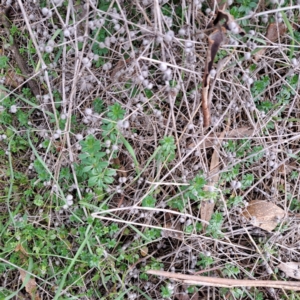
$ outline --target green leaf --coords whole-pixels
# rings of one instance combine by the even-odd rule
[[[170,298],[172,296],[172,292],[171,289],[168,288],[168,286],[162,286],[161,289],[161,296],[164,298]]]
[[[34,204],[39,207],[43,206],[44,204],[43,197],[41,195],[37,194],[36,193],[34,200]]]
[[[175,209],[179,209],[177,210],[182,211],[185,209],[186,202],[185,200],[178,197],[178,198],[173,199],[169,201],[168,200],[168,204],[171,208]]]
[[[203,267],[201,268],[206,268],[208,267],[214,263],[214,259],[210,256],[208,256],[202,253],[200,253],[200,259],[197,263],[197,265]]]
[[[108,117],[112,120],[116,121],[121,120],[123,119],[125,114],[125,109],[124,111],[119,103],[115,103],[114,105],[108,107],[109,111],[107,114]]]
[[[9,60],[7,56],[0,56],[0,69],[6,69]]]
[[[111,176],[111,177],[116,175],[116,170],[112,169],[106,169],[105,172],[106,177],[107,176]]]
[[[88,181],[88,186],[91,187],[97,184],[98,178],[98,176],[92,176],[94,177],[90,177]]]
[[[176,147],[175,143],[174,138],[173,136],[165,136],[160,142],[161,146],[161,150],[158,157],[159,158],[168,162],[172,161],[175,157],[175,151]]]
[[[251,92],[254,99],[255,100],[257,100],[257,96],[259,96],[259,94],[263,93],[269,85],[270,83],[270,78],[266,75],[267,76],[263,76],[261,79],[254,82],[252,87],[251,88]]]
[[[139,164],[136,157],[134,149],[132,147],[128,141],[120,134],[120,138],[126,148],[131,156],[132,156],[135,166],[136,167],[140,166],[139,165]]]
[[[104,104],[102,99],[98,98],[96,98],[93,102],[93,107],[95,112],[100,114],[101,113],[103,112],[104,108]]]
[[[147,89],[145,89],[144,92],[147,98],[149,99],[153,96],[153,92],[151,90]]]
[[[238,206],[238,205],[243,203],[243,197],[241,196],[234,196],[236,197],[231,196],[227,202],[228,209],[229,208],[234,207]]]
[[[92,166],[87,166],[83,168],[82,171],[83,172],[88,172],[94,167]]]
[[[110,184],[114,182],[114,178],[112,177],[104,176],[103,180],[106,184]]]
[[[208,226],[207,227],[207,234],[213,237],[214,238],[219,238],[223,236],[223,234],[221,231],[223,221],[223,217],[221,213],[216,212],[216,213],[213,214]]]
[[[82,152],[86,152],[90,154],[95,153],[101,150],[101,146],[100,141],[95,138],[94,136],[90,135],[88,135],[85,140],[81,141],[80,143],[82,147]]]
[[[154,208],[156,203],[156,199],[149,195],[145,197],[142,202],[142,206],[145,207],[150,207]]]
[[[244,176],[243,174],[242,181],[242,186],[243,188],[247,188],[247,187],[251,186],[254,180],[254,175],[252,174],[245,174]]]
[[[236,275],[237,275],[241,272],[240,271],[238,267],[233,265],[229,263],[226,263],[225,267],[222,271],[222,274],[223,272],[224,276],[233,277]]]

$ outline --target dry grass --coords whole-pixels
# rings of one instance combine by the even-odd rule
[[[299,6],[285,3],[251,2],[256,4],[252,13],[234,12],[243,6],[242,1],[231,3],[229,12],[238,14],[236,21],[246,33],[244,37],[227,30],[211,71],[210,102],[211,123],[209,127],[203,127],[202,98],[202,81],[208,50],[207,35],[211,33],[210,25],[217,11],[217,2],[207,11],[211,3],[192,1],[88,1],[84,4],[79,1],[65,1],[59,6],[56,1],[41,1],[40,6],[31,1],[18,0],[9,11],[10,31],[30,72],[30,88],[34,81],[41,94],[35,99],[11,81],[4,81],[0,133],[7,136],[1,138],[1,186],[5,186],[1,195],[2,226],[1,231],[1,291],[6,299],[27,299],[29,295],[48,299],[299,299],[299,295],[289,289],[266,287],[226,288],[205,285],[193,286],[144,273],[151,268],[191,275],[204,272],[205,277],[278,281],[296,281],[298,277],[290,278],[276,267],[283,262],[300,262],[299,219],[299,141],[300,135],[299,66]],[[90,185],[79,169],[83,162],[84,147],[82,143],[90,133],[101,143],[104,156],[97,161],[109,162],[104,170],[117,169],[113,180],[104,186]],[[251,200],[268,200],[286,212],[274,230],[264,231],[252,220],[246,220],[241,213]],[[3,32],[1,55],[9,58],[9,64],[3,68],[3,75],[18,69],[15,54],[11,51],[7,28]],[[116,119],[109,108],[117,103],[123,109],[121,120]],[[31,283],[39,293],[34,295],[26,282],[24,270],[31,275]],[[275,33],[267,40],[267,23],[275,27]],[[13,113],[11,105],[17,105],[18,113]],[[95,108],[101,98],[103,108]],[[205,204],[211,208],[203,214]],[[262,22],[268,14],[268,23]]]

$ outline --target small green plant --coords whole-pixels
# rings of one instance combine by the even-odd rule
[[[119,132],[117,126],[117,121],[121,121],[124,117],[125,113],[124,109],[122,109],[121,105],[117,103],[113,105],[108,107],[108,110],[106,114],[106,118],[103,119],[103,124],[101,128],[102,130],[102,136],[104,140],[105,140],[109,139],[111,143],[117,144],[118,142],[118,138]]]
[[[183,190],[185,190],[184,195],[184,197],[190,199],[195,200],[199,200],[207,195],[207,193],[203,188],[206,183],[206,182],[202,174],[198,174],[191,182],[190,180],[190,186],[188,187],[183,187]]]
[[[154,258],[152,257],[150,261],[146,266],[142,266],[141,269],[142,272],[140,276],[140,279],[147,280],[149,279],[149,276],[145,272],[149,270],[159,270],[163,268],[164,267],[162,263],[158,261]]]
[[[196,224],[191,224],[185,227],[185,232],[188,233],[200,233],[203,229],[203,227],[201,223],[199,222],[194,223]]]
[[[290,179],[293,180],[297,180],[299,176],[299,172],[297,171],[292,171],[290,175]]]
[[[206,231],[207,235],[211,236],[214,238],[219,238],[223,237],[223,234],[221,230],[222,228],[223,221],[223,217],[221,213],[216,212],[216,213],[213,214]]]
[[[161,289],[161,296],[164,298],[169,298],[171,297],[173,292],[171,288],[167,285],[168,286],[162,286]]]
[[[263,101],[256,107],[261,111],[265,111],[263,112],[267,113],[273,109],[274,107],[273,103],[271,101],[265,100],[267,101]]]
[[[262,76],[262,78],[254,82],[252,87],[251,88],[252,98],[253,96],[254,101],[257,101],[259,96],[264,93],[264,92],[269,85],[270,84],[270,80],[269,76],[265,75],[266,76]]]
[[[238,206],[243,203],[243,199],[242,196],[231,196],[227,202],[228,209],[229,208],[230,208]]]
[[[241,15],[245,15],[249,14],[249,12],[254,10],[258,4],[258,1],[250,0],[237,0],[236,2],[240,5],[237,11],[241,13]]]
[[[82,178],[88,180],[88,186],[92,187],[96,186],[105,189],[107,186],[107,184],[111,184],[114,180],[114,176],[117,174],[115,169],[108,168],[109,164],[107,160],[108,158],[104,159],[107,155],[105,151],[101,151],[102,147],[100,141],[90,134],[85,140],[81,141],[82,151],[83,153],[78,156],[81,160],[81,164],[77,166],[77,171],[82,174]]]
[[[43,196],[42,196],[38,194],[36,194],[34,198],[34,204],[39,207],[42,207],[44,204],[44,200]]]
[[[6,70],[5,69],[7,68],[9,59],[7,56],[0,56],[0,69]]]
[[[116,170],[109,167],[109,157],[105,149],[105,144],[103,143],[93,135],[89,135],[79,143],[82,147],[82,152],[79,156],[81,162],[76,165],[76,172],[79,177],[81,183],[87,181],[89,187],[97,188],[103,190],[110,184],[113,183],[116,174]],[[116,103],[113,105],[108,107],[107,118],[103,120],[102,132],[103,140],[109,140],[110,143],[114,143],[117,147],[118,139],[118,133],[116,121],[121,120],[124,118],[125,113],[120,104]],[[101,99],[95,99],[97,109],[103,109]],[[114,153],[112,153],[112,157],[116,157]]]
[[[198,290],[199,289],[195,286],[190,286],[187,288],[187,292],[190,294],[193,294],[197,292]]]
[[[104,43],[106,38],[110,35],[109,34],[104,28],[102,28],[99,30],[97,29],[93,30],[92,35],[95,39],[96,41],[97,42],[93,44],[92,48],[92,52],[100,56],[104,56],[109,53],[109,51],[107,47],[106,47]],[[103,65],[104,64],[104,60],[103,59],[99,59],[96,63],[96,67],[99,67]]]
[[[93,102],[93,107],[95,112],[100,114],[101,113],[104,111],[104,104],[102,99],[98,98],[96,98]]]
[[[168,162],[172,161],[175,157],[175,153],[176,147],[174,142],[174,138],[171,136],[166,136],[168,137],[164,137],[160,142],[161,147],[159,152],[158,154],[158,158],[159,160]]]
[[[155,207],[156,199],[149,195],[145,197],[142,202],[142,206],[145,207],[153,207],[151,208]]]
[[[238,163],[237,165],[233,167],[230,171],[222,173],[221,178],[221,179],[227,181],[225,182],[229,182],[236,178],[239,174],[239,170],[240,166]]]
[[[247,159],[246,166],[250,166],[252,164],[257,162],[261,159],[262,159],[264,155],[264,150],[263,152],[264,147],[262,146],[254,146],[251,151],[249,151],[248,157]]]
[[[246,295],[243,289],[239,288],[234,288],[230,289],[226,288],[221,288],[220,290],[220,294],[224,297],[225,297],[231,300],[238,299],[246,299],[244,298]],[[231,296],[228,296],[229,295]]]
[[[241,180],[242,186],[242,187],[240,188],[245,189],[251,186],[254,180],[254,175],[252,174],[244,174],[242,177],[242,182]]]
[[[224,276],[230,277],[234,277],[240,273],[240,271],[238,267],[233,265],[229,263],[226,263],[225,268],[223,268],[222,272]]]
[[[125,113],[124,109],[122,109],[121,105],[118,103],[116,103],[111,106],[109,106],[107,116],[110,119],[114,121],[122,120],[124,117]],[[100,100],[98,100],[98,105],[100,102]]]
[[[288,84],[283,85],[276,97],[278,104],[276,105],[282,104],[288,104],[293,95],[295,95],[295,90],[297,89],[297,85],[299,80],[299,75],[295,75],[291,77],[288,77],[286,80]]]
[[[38,178],[43,181],[48,181],[50,179],[50,175],[49,173],[42,162],[37,159],[36,159],[33,164],[34,168],[38,175]]]
[[[149,240],[153,240],[157,239],[161,237],[161,230],[159,229],[151,228],[147,228],[144,233],[145,237]]]
[[[168,204],[171,208],[176,209],[177,209],[182,212],[185,208],[187,203],[187,199],[182,197],[176,197],[176,198],[169,201],[168,200]]]
[[[214,260],[210,255],[206,255],[202,253],[200,253],[200,260],[198,260],[197,265],[197,266],[201,266],[203,269],[207,268],[212,265],[214,264]]]
[[[255,299],[256,300],[264,300],[264,296],[262,292],[258,292],[256,291],[254,295]]]

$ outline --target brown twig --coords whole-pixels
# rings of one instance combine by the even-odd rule
[[[215,18],[211,25],[214,30],[208,37],[208,43],[207,56],[205,65],[205,69],[203,77],[202,86],[203,84],[202,93],[202,98],[203,124],[204,128],[210,126],[211,119],[210,110],[210,104],[212,92],[213,88],[211,87],[210,80],[211,75],[210,73],[212,69],[215,57],[221,45],[225,39],[227,30],[232,30],[230,25],[235,24],[237,33],[244,36],[244,31],[234,22],[234,18],[227,12],[223,11],[219,9],[216,14]],[[223,20],[224,24],[220,25]],[[215,79],[217,77],[211,76]]]
[[[217,52],[224,38],[224,33],[225,29],[224,28],[219,26],[208,38],[209,46],[208,45],[207,57],[205,66],[205,70],[203,78],[202,99],[202,103],[203,119],[204,127],[206,127],[210,126],[210,123],[211,119],[209,105],[210,107],[208,96],[210,88],[210,72],[212,68],[213,62]]]

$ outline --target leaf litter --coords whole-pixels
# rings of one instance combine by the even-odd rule
[[[242,213],[242,215],[255,226],[270,232],[275,229],[278,224],[282,221],[285,216],[285,211],[278,206],[270,202],[263,200],[254,200],[249,203],[246,209]]]
[[[183,230],[183,225],[178,223],[178,221],[176,224],[174,220],[177,218],[169,218],[172,220],[166,220],[163,223],[161,219],[158,219],[159,222],[161,222],[156,225],[157,229],[162,230],[163,233],[168,232],[172,232],[169,234],[165,234],[164,237],[162,237],[163,242],[166,242],[166,246],[167,248],[161,251],[157,251],[158,255],[156,256],[155,257],[153,253],[152,250],[153,245],[151,244],[150,246],[150,244],[142,248],[141,248],[139,253],[142,257],[153,256],[153,259],[157,259],[160,260],[161,258],[161,262],[165,264],[164,266],[165,268],[167,264],[168,269],[170,267],[176,266],[177,269],[181,268],[186,271],[186,265],[185,265],[182,263],[178,268],[178,263],[181,263],[181,261],[189,261],[190,259],[189,257],[188,260],[185,258],[185,252],[184,252],[187,249],[192,251],[187,255],[195,255],[195,258],[199,252],[208,249],[212,251],[212,256],[214,257],[216,266],[217,268],[222,267],[220,266],[218,258],[220,257],[217,255],[224,252],[220,251],[221,247],[227,247],[226,242],[229,242],[227,241],[218,240],[210,239],[212,238],[206,239],[202,239],[202,237],[198,236],[197,237],[197,243],[199,240],[199,245],[198,243],[197,247],[194,247],[194,244],[191,244],[196,242],[196,240],[189,240],[185,238],[184,233],[182,233],[182,235],[177,236],[177,232],[180,232],[180,234]],[[222,149],[220,151],[220,146],[224,140],[228,139],[229,141],[231,138],[236,139],[234,138],[239,139],[252,136],[254,135],[254,129],[252,129],[246,126],[247,123],[247,121],[242,118],[238,119],[240,120],[240,124],[238,120],[235,125],[239,126],[234,128],[237,128],[228,132],[224,136],[224,130],[223,132],[221,128],[225,128],[221,126],[223,126],[225,125],[221,119],[220,122],[220,126],[222,127],[217,128],[213,128],[222,133],[216,133],[215,130],[210,131],[213,133],[206,135],[201,131],[201,128],[202,124],[201,122],[198,130],[197,128],[197,139],[203,139],[202,144],[200,143],[199,149],[203,149],[212,147],[216,147],[214,149],[214,151],[210,150],[208,151],[209,157],[207,158],[208,162],[210,159],[209,168],[206,164],[205,167],[206,168],[203,168],[203,163],[200,169],[209,169],[209,176],[212,180],[210,187],[215,188],[215,183],[218,182],[219,178],[219,174],[221,166],[220,163],[220,159],[219,154]],[[203,54],[202,57],[205,57],[205,54],[209,55],[208,56],[207,64],[210,64],[210,67],[214,66],[213,65],[213,61],[216,56],[214,53],[215,49],[216,50],[218,51],[221,47],[222,43],[226,38],[225,34],[226,30],[230,29],[228,23],[230,21],[234,21],[232,17],[227,13],[226,14],[225,9],[222,3],[221,2],[223,1],[210,1],[212,4],[212,8],[214,12],[217,5],[218,6],[220,7],[223,6],[222,9],[217,10],[217,17],[216,17],[214,22],[213,23],[214,26],[219,25],[221,25],[219,27],[215,28],[214,29],[213,33],[209,35],[209,43],[210,41],[209,47],[211,48],[207,49],[207,45],[204,46],[201,51],[202,51]],[[277,214],[274,218],[274,216],[269,216],[267,219],[265,215],[264,218],[257,212],[259,205],[253,205],[255,204],[254,201],[251,201],[250,203],[250,207],[247,207],[249,208],[245,210],[245,217],[250,221],[257,221],[259,222],[255,223],[254,222],[255,226],[265,229],[263,230],[270,230],[268,231],[274,230],[275,227],[280,223],[282,219],[285,215],[284,214],[281,219],[281,215],[281,211],[285,212],[283,210],[277,210]],[[125,60],[123,56],[119,59],[117,59],[121,57],[113,56],[112,55],[111,59],[115,61],[119,61],[119,63],[116,63],[115,67],[110,74],[111,80],[112,81],[107,80],[108,84],[112,84],[110,83],[115,82],[121,83],[124,82],[127,77],[123,74],[125,73],[126,74],[127,73],[127,69],[125,68],[128,68],[130,63],[131,63],[130,59],[126,60]],[[225,72],[224,77],[226,78],[220,78],[220,81],[217,81],[216,78],[220,76],[215,76],[213,83],[214,82],[216,81],[219,85],[220,82],[220,85],[216,87],[216,92],[214,89],[212,84],[209,85],[209,81],[206,87],[210,90],[207,91],[208,102],[210,98],[210,95],[215,94],[217,95],[219,90],[227,90],[223,88],[226,87],[223,83],[226,80],[228,82],[232,83],[232,82],[230,82],[230,72]],[[125,145],[127,150],[123,149],[122,151],[126,151],[133,154],[136,153],[143,154],[141,153],[143,152],[138,149],[143,149],[143,147],[139,148],[138,139],[139,138],[134,139],[130,139],[129,136],[126,136],[126,138],[129,138],[130,144],[128,142],[127,147],[125,143]],[[119,176],[120,177],[126,177],[131,175],[131,171],[128,167],[128,165],[123,162],[124,163],[124,167],[122,164],[122,162],[118,161],[117,162],[117,163],[119,166],[118,170],[117,168],[117,173]],[[224,282],[217,282],[220,278],[215,278],[217,281],[212,282],[206,286],[225,286],[222,284],[227,284],[227,288],[228,286],[230,291],[233,285],[236,284],[236,281],[229,281],[231,280]],[[205,216],[205,218],[209,221],[211,217],[212,212],[214,209],[214,203],[212,203],[212,207],[207,207],[207,209],[206,211],[205,205],[210,203],[203,203],[203,205],[201,208],[202,212]],[[27,284],[26,291],[33,297],[34,297],[34,293],[36,290],[37,283],[33,280],[35,279],[30,279]],[[121,198],[119,197],[118,199],[122,199],[114,206],[115,205],[112,206],[113,201],[107,202],[109,206],[109,207],[113,207],[122,208],[121,206],[124,206],[123,200],[124,198],[132,200],[132,195],[130,195],[130,197],[125,193],[124,192],[125,195],[122,194]],[[247,251],[247,253],[241,253],[241,256],[240,256],[238,251],[237,251],[234,253],[237,264],[238,264],[241,266],[243,266],[242,258],[243,259],[251,252],[248,252],[248,250],[251,251],[254,249],[251,250],[250,247]],[[173,249],[172,246],[174,247],[174,244],[172,244],[172,239],[173,239],[175,238],[178,240],[182,240],[182,245],[183,245],[182,249],[185,250],[183,251],[182,252],[180,248]],[[274,278],[272,278],[273,280],[271,284],[272,287],[285,288],[289,288],[289,282],[285,283],[287,284],[286,287],[281,287],[285,284],[279,281],[275,281]],[[24,263],[26,263],[27,258],[28,259],[26,251],[19,247],[20,254],[21,260]],[[246,286],[251,286],[249,287],[255,286],[259,286],[266,287],[266,286],[270,287],[270,285],[264,283],[266,282],[262,281],[264,282],[260,282],[260,285],[256,285],[257,282],[253,284],[253,280],[252,282],[247,282],[247,284]],[[155,139],[151,140],[151,138],[153,135],[154,134],[149,134],[149,141],[148,139],[146,143],[145,141],[145,137],[146,135],[140,137],[143,137],[143,141],[142,142],[143,146],[145,146],[145,144],[152,144],[152,141],[154,145],[154,140]],[[138,192],[144,193],[144,189],[140,187],[134,191],[137,193],[134,196],[134,198],[139,199],[141,196],[142,195]],[[266,128],[263,127],[267,124],[264,124],[264,120],[263,118],[259,119],[259,114],[258,117],[258,122],[261,132]],[[25,282],[25,278],[27,277],[28,279],[29,275],[28,272],[24,271],[22,271],[21,277],[23,278],[22,281]],[[219,104],[221,104],[220,101],[221,103],[223,96],[227,93],[220,93],[217,99],[214,100],[219,101]],[[146,226],[143,219],[142,218],[138,224],[137,222],[133,225],[138,226]],[[273,37],[272,36],[268,37],[268,33],[272,34],[271,33],[271,29],[270,28],[270,32],[268,28],[267,32],[267,36],[266,38],[270,40],[272,43],[272,38],[275,36],[275,34],[273,34]],[[167,255],[165,255],[169,248],[171,248],[171,251],[173,251],[173,253],[176,253],[176,256],[172,257],[173,254],[171,253],[167,253]],[[147,48],[145,47],[141,50],[144,51],[143,55],[147,56]],[[143,155],[139,155],[139,162],[141,159],[141,165],[143,162]],[[115,98],[113,97],[107,97],[107,94],[104,93],[103,95],[105,98],[106,99]],[[179,115],[181,111],[185,111],[184,107],[180,107],[182,108],[179,110],[178,116],[180,117]],[[162,115],[165,116],[167,115],[167,111],[162,110]],[[186,93],[190,87],[186,86],[186,91],[183,87],[183,92]],[[264,71],[267,72],[268,72],[268,63],[265,67]],[[128,201],[128,205],[126,202],[126,207],[128,207],[133,204]],[[242,248],[241,244],[240,244],[233,246],[238,248]],[[220,23],[221,18],[223,21],[225,18],[225,25]],[[270,88],[268,91],[271,97],[272,96],[271,94],[273,90]],[[134,148],[130,149],[131,144],[134,144],[132,143],[136,143]],[[191,165],[189,160],[188,164],[187,164],[182,167],[188,167]],[[264,206],[266,206],[265,210],[266,209],[270,209],[271,207],[269,204]],[[131,224],[131,220],[127,221],[127,223],[128,228]],[[184,258],[178,259],[179,255],[177,257],[177,253],[184,256],[180,256]],[[247,89],[244,89],[243,92],[245,92],[245,95],[242,95],[242,97],[246,96]],[[162,126],[164,125],[166,120],[165,121],[163,117],[162,120],[161,124],[163,124]],[[128,184],[129,189],[134,188],[134,185],[130,186],[130,184]],[[103,90],[107,91],[107,86],[103,86]],[[237,216],[236,215],[230,214],[230,218],[233,217],[233,218]],[[172,46],[174,45],[170,46],[170,53],[173,48],[177,48]],[[145,147],[146,148],[142,151],[145,152],[149,150],[150,149]],[[291,285],[290,284],[290,288],[292,291],[295,287]],[[134,126],[135,122],[132,120],[129,121],[133,124],[131,125]],[[182,297],[182,300],[183,300],[187,298],[184,294]],[[166,215],[164,211],[162,209],[160,213],[163,213],[165,217],[165,215]],[[117,263],[116,265],[116,272],[120,271],[118,269]],[[238,81],[235,83],[233,82],[237,86],[239,86],[239,82]],[[235,239],[229,241],[232,245],[232,242],[237,242],[233,240]],[[198,297],[198,291],[194,294],[197,295],[194,297]],[[188,175],[191,177],[193,176],[192,172]],[[252,262],[248,261],[247,263],[249,266]],[[280,142],[279,141],[279,146],[280,146],[284,144]],[[144,13],[144,9],[141,5],[141,9]],[[258,78],[261,73],[257,72],[257,73]],[[289,268],[295,271],[293,266]],[[241,286],[245,286],[244,283],[245,282],[241,283]],[[162,224],[164,224],[164,229],[161,228]],[[139,132],[139,128],[137,125],[137,132]],[[266,133],[266,140],[269,138]],[[178,60],[178,65],[182,63],[181,61],[179,62]],[[191,117],[189,121],[193,121],[193,117],[192,119]],[[122,222],[127,220],[117,220]],[[123,98],[120,98],[119,101],[121,102]],[[201,40],[201,42],[197,44],[199,45],[203,42]],[[209,110],[209,101],[207,107]],[[255,268],[253,268],[253,273],[255,272]],[[69,98],[67,99],[73,101],[72,100],[71,96],[70,99]],[[147,109],[148,112],[151,112],[150,108],[149,110]],[[214,291],[218,292],[217,288],[216,290],[215,288]],[[13,86],[13,82],[9,85]],[[88,105],[88,103],[84,103],[84,105]],[[174,130],[177,130],[179,128],[174,128]],[[255,142],[259,140],[255,138]],[[213,157],[210,157],[211,153],[213,153],[212,156]],[[125,215],[129,217],[129,213]],[[170,262],[166,260],[168,260],[168,258],[170,258]],[[209,76],[211,75],[207,73],[206,75]],[[223,108],[226,107],[223,103]],[[254,125],[256,125],[252,122],[249,122]],[[115,51],[115,54],[119,52],[117,51]],[[99,78],[104,74],[103,72]],[[297,115],[296,114],[295,119],[297,119]],[[169,247],[169,241],[171,246],[171,247]],[[242,61],[241,66],[244,64]],[[149,178],[146,178],[148,181],[149,182]],[[156,283],[155,283],[157,287],[158,287],[158,284],[156,284],[157,282]],[[155,290],[156,289],[151,289],[151,291]],[[151,22],[147,22],[150,24],[151,26]],[[274,40],[274,44],[277,40]],[[236,55],[236,52],[234,52],[234,55]],[[217,53],[221,55],[223,54],[221,53]],[[221,105],[221,109],[219,110],[222,110],[222,105]],[[281,208],[277,206],[278,209],[280,209]],[[172,231],[173,229],[174,233],[173,235]],[[281,65],[284,66],[283,62]],[[245,126],[246,127],[239,127],[241,126]],[[125,19],[125,24],[127,24]],[[84,22],[83,22],[80,24],[84,24]],[[203,69],[203,64],[201,68]],[[194,85],[192,87],[194,90]],[[116,92],[117,90],[117,85],[116,87]],[[213,114],[215,112],[212,112],[212,116]],[[177,118],[179,119],[175,121],[177,121],[181,118]],[[174,194],[173,194],[170,196],[174,196]],[[161,255],[161,254],[163,251],[163,255]],[[204,283],[202,284],[205,285],[207,284]],[[199,108],[201,105],[201,103],[198,105],[200,105]],[[156,242],[153,242],[154,246],[155,245],[154,243]],[[157,7],[158,8],[159,8],[158,4]],[[278,34],[276,34],[278,36],[280,35]],[[111,47],[112,48],[113,48],[112,44]],[[272,67],[276,67],[274,66],[272,65]],[[174,76],[174,80],[176,79]],[[129,110],[130,108],[128,104]],[[141,110],[141,114],[143,113]],[[194,146],[191,148],[194,148],[195,144]],[[199,161],[199,165],[201,165],[200,163]],[[225,249],[226,251],[229,249]],[[233,248],[233,252],[235,251]],[[214,277],[216,277],[214,273]],[[299,279],[297,278],[293,277],[296,279]],[[14,79],[14,76],[10,76],[13,77]],[[231,99],[227,99],[230,100],[231,102]],[[161,107],[157,107],[160,108],[161,110]],[[176,122],[175,127],[177,124]],[[275,207],[277,207],[276,206],[274,203]],[[163,45],[163,44],[164,43],[160,44]],[[200,45],[199,48],[201,48]],[[209,50],[210,52],[210,53],[208,52]],[[93,69],[90,70],[93,71]],[[259,68],[258,71],[260,71]],[[76,74],[75,74],[76,76],[78,75]],[[107,77],[103,76],[104,77],[106,78]],[[295,121],[294,121],[292,122],[297,122]],[[185,124],[184,124],[182,125],[187,125]],[[164,131],[167,132],[167,131],[168,130]],[[139,135],[136,136],[139,137]],[[240,172],[239,176],[241,174]],[[178,178],[174,179],[177,180],[177,179]],[[266,203],[271,203],[269,202],[268,202]],[[256,207],[256,209],[253,208]],[[112,219],[109,220],[112,221]],[[268,226],[266,225],[267,223],[268,225]],[[177,244],[180,245],[180,243]],[[246,274],[245,274],[246,276],[248,275]],[[148,281],[151,282],[151,280]],[[129,290],[131,288],[130,286]],[[210,292],[209,289],[208,292]],[[74,292],[72,291],[71,291],[69,292]],[[179,297],[178,297],[179,299],[181,298]],[[189,1],[188,4],[189,6]],[[210,57],[210,62],[209,60]],[[282,69],[284,68],[283,66]],[[228,77],[226,76],[229,75]],[[226,96],[225,99],[226,101]],[[277,146],[278,148],[278,145],[276,145]],[[205,162],[205,157],[204,160]],[[137,163],[136,166],[138,165]],[[125,167],[126,164],[126,169]],[[243,192],[242,190],[241,193]],[[188,247],[190,248],[185,248]],[[220,247],[219,249],[217,248]],[[191,296],[190,294],[189,297]],[[224,29],[225,27],[225,31]],[[252,205],[252,209],[251,207]]]
[[[37,292],[37,282],[36,284],[35,278],[30,278],[30,274],[24,270],[19,268],[20,278],[25,287],[26,292],[30,295],[32,299],[36,300],[40,300],[39,294]],[[24,247],[19,243],[15,248],[15,252],[19,252],[18,253],[20,257],[20,260],[24,262],[25,264],[28,259],[28,254]]]
[[[281,263],[276,267],[282,271],[289,277],[300,280],[300,263],[298,262],[284,262],[286,263]]]

